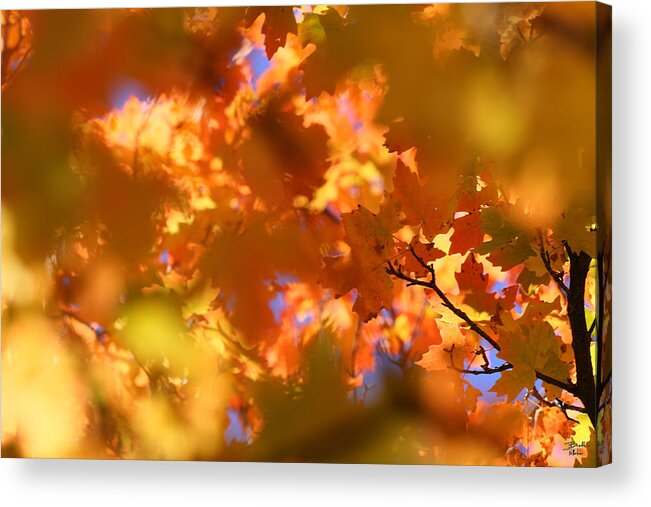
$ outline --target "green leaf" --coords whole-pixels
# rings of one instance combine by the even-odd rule
[[[491,240],[478,246],[474,251],[480,254],[489,254],[489,260],[494,264],[508,270],[522,263],[527,259],[535,255],[535,250],[529,245],[533,235],[532,230],[521,226],[514,221],[507,218],[502,210],[488,207],[481,212],[481,228],[484,233],[491,236]],[[518,207],[514,206],[509,209],[519,211]]]

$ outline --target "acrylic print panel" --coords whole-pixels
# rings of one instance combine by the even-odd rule
[[[2,11],[2,457],[433,464],[592,467],[611,461],[610,178],[610,7],[594,2]]]

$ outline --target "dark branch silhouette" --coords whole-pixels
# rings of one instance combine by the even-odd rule
[[[456,307],[439,287],[436,282],[435,270],[417,254],[411,245],[409,245],[410,252],[421,265],[427,269],[431,277],[429,282],[425,282],[409,276],[405,274],[400,266],[394,266],[392,262],[389,262],[386,271],[390,274],[406,281],[408,286],[415,285],[420,285],[432,289],[440,298],[444,306],[452,311],[455,315],[461,319],[476,333],[497,349],[500,349],[499,345],[494,338],[483,330],[462,310]]]
[[[563,245],[570,261],[570,282],[568,287],[563,281],[565,273],[556,272],[551,267],[549,255],[545,250],[541,230],[538,235],[541,243],[541,257],[550,275],[554,279],[565,296],[568,304],[568,315],[573,338],[572,344],[577,372],[577,382],[573,383],[570,379],[562,380],[550,376],[536,370],[536,377],[544,382],[569,392],[580,399],[584,407],[578,407],[567,404],[559,399],[550,401],[545,399],[544,403],[561,408],[567,416],[566,410],[574,410],[587,413],[595,425],[596,391],[590,353],[591,332],[586,323],[584,307],[585,283],[592,258],[584,252],[575,253],[565,241]],[[424,280],[407,275],[400,265],[389,261],[385,269],[387,273],[406,282],[407,286],[422,286],[435,292],[442,302],[443,306],[447,308],[468,325],[470,329],[487,342],[497,351],[501,350],[499,342],[474,322],[466,312],[455,306],[437,284],[435,269],[418,255],[410,244],[408,250],[419,264],[426,269],[429,275],[429,280]],[[507,371],[513,368],[512,364],[505,362],[498,366],[490,366],[485,348],[481,347],[474,353],[483,357],[483,363],[480,368],[474,369],[461,367],[454,364],[453,348],[444,350],[450,354],[450,368],[462,374],[479,375],[488,375]],[[603,386],[599,384],[599,391],[603,391]]]
[[[540,256],[545,267],[551,277],[556,283],[559,287],[562,293],[567,296],[569,289],[564,281],[564,273],[556,271],[552,268],[551,263],[550,255],[546,250],[544,244],[544,238],[541,229],[537,229],[540,246]]]
[[[530,391],[535,398],[539,401],[547,406],[559,408],[563,412],[567,419],[578,423],[578,421],[569,416],[567,412],[570,410],[582,413],[587,413],[587,410],[583,407],[568,404],[556,397],[553,401],[551,401],[542,396],[538,389],[534,385],[534,388]]]
[[[444,349],[450,355],[450,367],[459,373],[475,375],[493,374],[508,370],[513,367],[510,363],[506,362],[496,367],[490,367],[487,357],[485,356],[485,352],[476,351],[475,354],[479,355],[483,355],[485,361],[480,370],[474,369],[468,369],[457,367],[454,363],[454,357],[453,355],[455,346],[453,344],[450,349]],[[485,349],[481,348],[482,351]]]
[[[572,347],[574,354],[577,381],[575,395],[580,398],[586,408],[591,419],[595,419],[596,407],[596,396],[595,381],[590,350],[591,338],[586,321],[584,304],[586,280],[592,259],[584,250],[579,253],[572,250],[566,241],[564,246],[570,260],[570,284],[567,296],[567,311],[572,333]],[[596,426],[596,419],[592,422]]]

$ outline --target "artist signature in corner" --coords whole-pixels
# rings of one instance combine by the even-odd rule
[[[584,441],[580,442],[576,442],[572,440],[573,441],[566,442],[564,447],[564,451],[568,452],[569,456],[581,456],[584,454],[584,450],[586,450],[587,443]]]

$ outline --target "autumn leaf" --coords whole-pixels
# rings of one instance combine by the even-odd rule
[[[481,231],[491,236],[490,240],[479,245],[474,251],[480,254],[489,254],[489,259],[506,270],[513,268],[535,254],[530,244],[533,237],[533,231],[527,228],[525,224],[527,219],[520,207],[511,207],[507,208],[511,213],[507,215],[499,209],[491,208],[481,211]],[[516,216],[519,221],[513,220]]]
[[[392,256],[394,249],[393,233],[399,226],[397,209],[394,204],[389,203],[381,208],[380,213],[376,216],[363,207],[343,216],[342,220],[345,233],[344,239],[350,248],[350,255],[343,258],[325,259],[326,265],[321,278],[322,286],[335,289],[335,297],[340,297],[356,287],[359,295],[352,309],[366,322],[378,314],[381,308],[385,308],[391,305],[393,284],[390,277],[385,272],[385,265]]]
[[[459,253],[463,254],[481,243],[484,237],[484,233],[481,228],[481,221],[480,214],[476,212],[472,212],[459,218],[455,219],[453,223],[454,233],[451,238],[451,243],[450,254]]]
[[[444,349],[444,347],[436,346],[430,346],[426,352],[422,356],[422,357],[414,363],[429,371],[439,371],[448,369],[450,366],[450,355]]]
[[[534,31],[535,20],[543,13],[544,6],[539,4],[523,4],[521,5],[509,5],[505,10],[503,14],[503,18],[497,29],[500,36],[500,53],[505,60],[510,53],[517,44],[531,42],[537,34]]]
[[[449,213],[450,209],[447,203],[439,200],[431,186],[422,184],[417,174],[413,172],[403,162],[398,162],[394,179],[394,187],[393,198],[399,205],[404,215],[403,223],[410,225],[420,225],[426,237],[431,238],[443,230],[448,221],[451,217]]]
[[[279,276],[308,277],[316,278],[319,259],[317,244],[310,240],[312,234],[304,235],[296,234],[301,227],[308,227],[307,223],[302,224],[294,220],[274,224],[273,218],[263,214],[253,214],[250,222],[239,231],[225,231],[216,238],[202,261],[202,269],[220,291],[220,303],[227,311],[231,311],[233,323],[243,331],[253,343],[260,338],[263,330],[273,328],[274,319],[269,304],[276,291],[274,283]]]
[[[497,301],[490,290],[488,277],[484,272],[482,264],[476,261],[474,254],[470,253],[467,257],[461,267],[461,271],[455,274],[461,293],[464,294],[464,302],[479,311],[485,311],[491,313],[495,311]]]
[[[500,349],[498,356],[513,365],[512,369],[502,373],[492,390],[500,396],[506,395],[508,400],[514,400],[524,388],[532,388],[536,379],[536,372],[538,371],[554,378],[565,379],[568,372],[567,365],[560,360],[560,344],[550,325],[543,321],[539,321],[532,325],[522,326],[516,321],[512,321],[505,324],[500,333]]]
[[[553,236],[556,240],[567,241],[576,251],[584,251],[594,258],[596,251],[596,229],[595,216],[581,209],[572,208],[562,212],[557,222]]]
[[[428,274],[428,270],[423,264],[429,265],[435,261],[445,256],[444,252],[437,248],[431,243],[423,243],[416,236],[411,242],[409,246],[405,251],[405,260],[404,264],[406,272],[413,273],[417,277],[426,277]]]
[[[297,34],[297,27],[295,18],[292,7],[288,6],[280,6],[266,9],[262,7],[256,7],[252,6],[247,8],[246,17],[245,19],[250,22],[254,21],[260,14],[264,14],[265,17],[262,29],[267,56],[270,60],[278,49],[285,45],[287,34]]]
[[[253,192],[265,199],[268,203],[289,202],[296,196],[311,198],[314,191],[323,181],[323,174],[328,165],[327,136],[321,126],[317,125],[306,127],[302,118],[293,111],[290,104],[284,104],[278,100],[273,100],[250,122],[251,134],[239,149],[242,159],[243,173]]]

